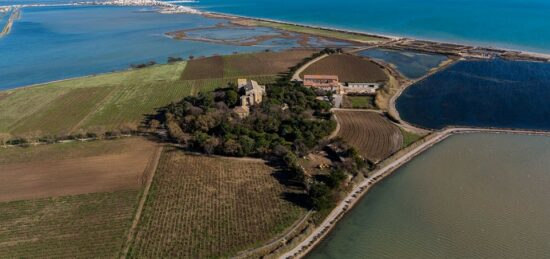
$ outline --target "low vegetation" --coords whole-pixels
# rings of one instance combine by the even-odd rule
[[[120,250],[126,238],[126,234],[134,214],[136,201],[139,194],[139,190],[126,190],[109,193],[99,193],[20,201],[6,202],[0,203],[0,258],[114,258],[119,256]]]
[[[405,130],[401,128],[401,132],[403,136],[403,148],[407,147],[416,142],[422,138],[422,136],[409,131]]]
[[[247,26],[257,26],[268,27],[286,31],[306,34],[325,37],[329,38],[352,41],[362,43],[369,43],[381,41],[387,39],[379,37],[338,31],[297,25],[255,20],[247,19],[241,19],[232,21],[237,24]]]
[[[341,127],[338,135],[358,150],[360,155],[373,162],[378,162],[388,157],[402,147],[403,141],[403,137],[401,133],[400,128],[394,125],[386,119],[380,114],[375,112],[361,111],[335,111],[336,115]]]
[[[278,181],[285,181],[285,173],[277,171],[261,160],[208,157],[188,154],[176,149],[168,149],[163,153],[138,229],[136,237],[129,253],[130,258],[203,258],[228,257],[242,250],[260,245],[283,231],[301,217],[305,215],[306,209],[291,202],[294,196],[304,195],[303,191],[287,188]]]
[[[346,95],[344,96],[343,97],[342,108],[364,109],[375,109],[377,108],[375,102],[375,96],[356,96]]]

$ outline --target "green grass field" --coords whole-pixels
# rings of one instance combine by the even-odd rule
[[[132,220],[139,190],[128,190],[109,193],[100,193],[0,203],[0,258],[115,258],[119,256]]]
[[[354,108],[361,109],[359,108],[368,109],[375,109],[376,107],[374,101],[374,96],[346,96],[346,97],[349,101],[350,108]]]
[[[73,79],[5,91],[0,93],[0,133],[7,133],[14,137],[31,137],[53,135],[59,136],[92,130],[112,130],[124,127],[137,127],[141,122],[145,115],[154,113],[156,109],[187,96],[225,86],[230,82],[236,82],[239,77],[244,76],[262,83],[273,82],[276,78],[276,74],[269,70],[264,74],[253,75],[247,71],[232,73],[222,77],[218,75],[210,77],[207,73],[199,79],[187,80],[182,75],[193,77],[193,73],[206,73],[202,71],[193,71],[193,66],[188,66],[187,61],[164,65],[157,65],[145,68]],[[271,57],[277,54],[270,54],[265,57]],[[230,57],[222,58],[231,60]]]
[[[403,136],[403,143],[402,148],[407,147],[413,143],[414,143],[422,138],[422,136],[416,134],[405,130],[401,128],[400,129]]]

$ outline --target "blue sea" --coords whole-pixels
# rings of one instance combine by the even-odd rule
[[[488,61],[462,61],[415,84],[406,89],[397,100],[396,105],[402,119],[413,124],[427,128],[438,129],[448,126],[467,126],[550,130],[550,63],[508,61],[497,59]]]
[[[444,41],[475,44],[550,53],[550,1],[546,0],[343,0],[337,1],[313,0],[200,0],[196,3],[185,3],[185,5],[203,10],[289,21],[314,25],[326,26],[400,36],[406,36]]]

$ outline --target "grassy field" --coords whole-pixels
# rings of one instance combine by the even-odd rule
[[[403,147],[408,147],[408,146],[422,138],[422,136],[405,130],[401,128],[401,132],[403,136]]]
[[[355,147],[363,157],[375,162],[381,161],[400,149],[403,143],[403,137],[401,133],[400,128],[392,124],[381,115],[375,112],[361,111],[334,111],[341,126],[338,136],[342,137],[346,141],[351,145]]]
[[[151,114],[158,108],[189,95],[194,95],[201,91],[209,91],[236,81],[240,77],[246,77],[262,83],[273,82],[278,74],[284,72],[307,56],[311,55],[312,51],[298,50],[289,52],[243,54],[213,57],[165,65],[157,65],[145,68],[73,79],[0,92],[0,133],[8,133],[15,137],[25,137],[74,134],[79,132],[113,130],[124,128],[136,128],[147,114]]]
[[[249,26],[257,26],[268,27],[287,31],[312,35],[343,40],[353,41],[357,42],[364,43],[378,42],[386,39],[378,37],[365,35],[342,32],[330,30],[287,24],[278,23],[274,22],[253,20],[245,19],[240,20],[235,20],[234,23]]]
[[[15,135],[35,132],[39,135],[62,134],[73,132],[80,128],[84,128],[92,126],[102,126],[108,129],[116,128],[125,123],[136,123],[140,121],[144,113],[151,113],[155,108],[190,94],[192,90],[189,85],[178,81],[186,63],[182,62],[176,64],[160,65],[137,70],[133,70],[74,79],[6,91],[0,103],[0,132],[7,132]]]
[[[147,167],[151,163],[158,145],[138,137],[117,140],[86,142],[77,142],[61,144],[44,145],[26,148],[19,147],[0,149],[0,196],[0,202],[81,194],[86,193],[107,192],[130,189],[138,189],[142,186],[144,175],[148,173]]]
[[[314,63],[305,69],[300,76],[309,74],[316,75],[338,75],[340,82],[383,82],[388,80],[388,78],[384,71],[379,65],[364,58],[348,54],[339,54],[335,55],[331,55]]]
[[[17,201],[0,203],[0,258],[114,258],[118,257],[121,247],[126,239],[126,233],[132,221],[139,190],[126,190],[109,193],[98,193],[21,201]]]
[[[279,183],[273,175],[273,169],[261,161],[252,161],[189,155],[174,149],[167,149],[162,156],[138,228],[137,233],[129,253],[131,258],[202,258],[227,257],[235,254],[239,251],[259,245],[280,233],[303,215],[307,211],[281,197],[290,190]]]
[[[364,109],[376,109],[375,101],[375,97],[373,96],[351,96],[345,95],[343,101],[343,108]]]

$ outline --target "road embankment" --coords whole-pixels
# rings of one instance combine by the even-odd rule
[[[451,136],[457,134],[480,133],[511,134],[550,136],[550,132],[546,131],[534,131],[528,130],[481,128],[454,127],[447,128],[429,135],[423,139],[399,152],[378,165],[378,169],[373,172],[353,189],[331,212],[319,226],[306,238],[297,246],[285,254],[280,258],[301,258],[308,254],[329,233],[343,216],[355,206],[371,187],[393,173],[397,169],[431,147]]]

